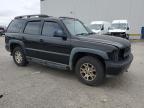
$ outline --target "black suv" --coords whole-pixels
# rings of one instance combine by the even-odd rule
[[[131,45],[128,40],[116,37],[108,36],[100,36],[93,33],[79,20],[74,18],[62,17],[56,18],[51,16],[43,15],[30,15],[26,16],[20,16],[15,18],[9,25],[5,34],[5,38],[6,48],[10,52],[13,57],[15,63],[20,66],[24,66],[28,64],[29,61],[33,61],[39,63],[53,67],[64,69],[74,70],[81,81],[86,84],[91,85],[99,85],[103,80],[106,74],[117,74],[121,72],[126,71],[129,67],[133,59],[133,55],[131,53]]]

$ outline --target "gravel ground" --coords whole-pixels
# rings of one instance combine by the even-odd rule
[[[134,56],[134,60],[128,72],[118,76],[108,76],[106,79],[104,84],[98,87],[91,87],[83,84],[78,81],[73,72],[62,71],[48,68],[48,67],[32,63],[31,63],[26,67],[19,67],[15,65],[11,57],[4,47],[4,38],[0,36],[0,108],[144,108],[144,42],[137,42],[132,43],[132,49]]]

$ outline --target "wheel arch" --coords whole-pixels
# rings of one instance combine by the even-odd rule
[[[18,40],[11,40],[9,43],[10,50],[11,54],[12,54],[12,53],[14,49],[14,48],[19,46],[20,47],[24,50],[24,54],[25,52],[24,47],[24,43]]]
[[[103,51],[99,50],[92,49],[86,48],[74,48],[71,53],[69,63],[70,70],[73,70],[76,63],[79,59],[85,56],[91,56],[95,57],[101,61],[104,66],[105,66],[105,60],[109,59],[108,58],[107,54]]]

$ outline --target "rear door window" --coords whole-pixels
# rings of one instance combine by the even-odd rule
[[[29,34],[36,35],[40,34],[41,25],[41,21],[31,21],[29,22],[28,22],[25,28],[24,33]]]

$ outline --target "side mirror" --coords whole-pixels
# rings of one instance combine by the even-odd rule
[[[127,27],[127,31],[128,30],[131,28]]]
[[[58,30],[54,32],[54,37],[60,37],[64,39],[68,38],[67,37],[62,30]]]
[[[104,26],[102,26],[101,30],[104,30]]]

